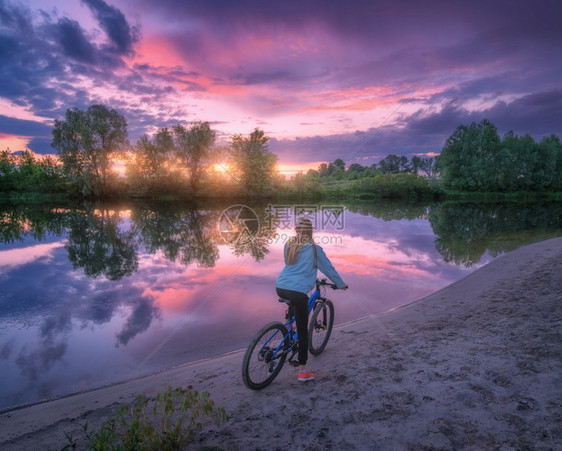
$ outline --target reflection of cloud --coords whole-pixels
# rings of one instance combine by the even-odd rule
[[[63,357],[69,344],[66,342],[54,343],[46,343],[40,348],[32,352],[26,353],[27,349],[25,346],[22,350],[16,360],[17,365],[21,368],[22,374],[34,381],[38,380],[38,375],[43,372],[47,372],[53,365]]]
[[[4,344],[0,350],[0,358],[4,359],[8,359],[10,356],[14,347],[14,341],[12,340]]]
[[[117,334],[118,343],[125,345],[134,337],[138,334],[145,331],[149,328],[153,317],[158,314],[158,310],[152,303],[152,302],[145,298],[140,298],[132,313],[128,318],[121,332]]]
[[[31,263],[40,258],[45,258],[52,259],[52,252],[56,249],[64,246],[64,243],[56,242],[58,243],[40,244],[23,248],[4,250],[0,251],[0,267],[12,267],[19,266]]]
[[[96,295],[92,297],[90,302],[85,302],[79,312],[76,312],[77,316],[86,321],[91,321],[96,324],[100,325],[109,322],[112,318],[119,304],[119,303],[114,293],[102,292],[104,293],[96,293]]]
[[[351,273],[357,275],[377,276],[388,272],[390,265],[390,263],[383,258],[366,254],[342,254],[338,253],[331,256],[332,263],[337,267],[339,273]]]
[[[40,345],[30,350],[30,345],[26,344],[24,345],[15,361],[22,371],[22,374],[34,381],[38,379],[39,375],[43,372],[47,372],[51,367],[63,357],[66,352],[68,346],[66,334],[71,328],[70,316],[68,312],[57,316],[50,316],[45,319],[41,325],[40,330]]]

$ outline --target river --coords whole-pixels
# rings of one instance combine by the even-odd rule
[[[533,242],[562,235],[562,205],[558,203],[443,203],[414,205],[399,203],[349,202],[307,203],[215,203],[203,205],[168,203],[149,204],[73,205],[0,204],[0,409],[66,395],[244,348],[260,325],[282,318],[283,310],[275,295],[275,280],[283,264],[283,245],[291,234],[297,217],[308,215],[315,223],[315,241],[322,246],[350,289],[346,292],[328,292],[336,307],[336,324],[387,311],[411,302],[456,281],[504,253]]]

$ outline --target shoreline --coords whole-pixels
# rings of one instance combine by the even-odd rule
[[[246,389],[239,375],[244,350],[234,351],[221,356],[188,363],[158,373],[31,405],[14,407],[0,412],[0,447],[5,450],[65,446],[65,432],[79,434],[84,423],[95,429],[121,404],[133,401],[138,394],[153,396],[170,385],[208,391],[217,406],[225,408],[231,419],[219,428],[205,427],[193,448],[216,445],[224,449],[263,449],[295,447],[299,449],[431,448],[554,447],[562,442],[562,314],[562,237],[525,246],[501,256],[460,280],[425,297],[387,312],[337,325],[323,355],[310,359],[309,368],[318,375],[316,381],[297,384],[295,370],[287,365],[270,386],[256,392]]]

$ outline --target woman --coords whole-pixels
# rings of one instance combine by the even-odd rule
[[[324,252],[322,248],[314,243],[312,235],[312,222],[307,218],[300,218],[296,226],[296,236],[291,238],[284,248],[285,265],[276,282],[276,289],[278,296],[290,301],[295,316],[298,336],[298,360],[299,364],[298,381],[306,381],[315,379],[315,375],[307,370],[306,366],[308,355],[308,293],[314,288],[317,277],[317,269],[327,276],[338,288],[347,289],[347,285],[343,281]]]

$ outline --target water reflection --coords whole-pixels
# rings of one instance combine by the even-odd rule
[[[59,210],[48,205],[26,204],[0,204],[0,241],[4,244],[9,244],[22,241],[28,237],[32,238],[38,241],[44,240],[47,233],[59,236],[65,231],[66,219],[64,212],[66,210]]]
[[[120,206],[80,205],[72,208],[41,205],[0,205],[0,350],[2,386],[0,408],[133,377],[148,372],[244,347],[252,333],[261,325],[278,317],[280,308],[275,301],[274,281],[283,264],[283,239],[291,230],[276,233],[265,226],[268,206],[252,206],[262,226],[251,230],[256,239],[225,241],[217,224],[225,206],[138,205]],[[326,226],[317,235],[339,239],[321,243],[350,287],[354,298],[375,314],[416,299],[457,280],[500,253],[534,241],[562,234],[562,204],[500,204],[486,205],[453,203],[429,205],[381,204],[346,204],[344,228]],[[336,303],[336,323],[366,315],[356,302],[336,293],[330,294]],[[232,328],[232,317],[237,318],[238,327]]]
[[[83,268],[85,274],[89,277],[105,276],[109,280],[116,281],[135,272],[138,266],[137,255],[137,246],[135,242],[135,234],[131,231],[125,231],[120,228],[122,218],[117,210],[95,209],[91,206],[84,211],[75,211],[68,215],[67,225],[68,229],[67,243],[65,247],[68,253],[68,257],[75,268]]]
[[[219,212],[210,210],[167,208],[155,206],[150,209],[133,209],[131,216],[132,228],[148,252],[153,255],[160,251],[170,261],[188,265],[194,261],[201,267],[213,268],[219,256],[218,245],[218,231],[216,225]]]
[[[562,205],[558,203],[532,204],[508,203],[496,203],[489,204],[448,202],[435,205],[430,209],[428,218],[436,237],[436,247],[446,262],[452,262],[470,267],[478,264],[487,251],[494,257],[502,253],[511,251],[523,245],[553,237],[558,236],[562,227]]]

